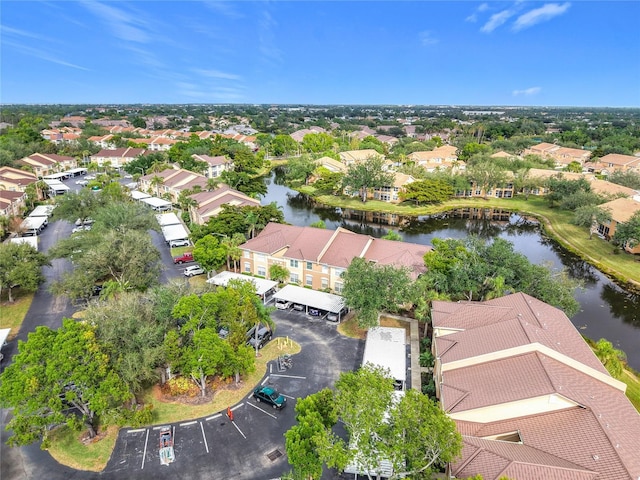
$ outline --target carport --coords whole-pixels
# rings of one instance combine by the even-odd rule
[[[63,194],[70,190],[70,188],[58,180],[44,179],[44,182],[48,185],[49,189],[49,191],[53,193],[54,195]]]
[[[23,234],[32,235],[38,235],[41,231],[47,224],[47,217],[26,217],[23,221],[19,229],[25,233]]]
[[[309,289],[292,285],[287,285],[275,294],[273,298],[277,301],[289,302],[304,306],[305,313],[309,314],[310,309],[334,314],[338,316],[338,322],[340,322],[345,308],[345,303],[343,297],[337,295]]]
[[[135,200],[142,200],[147,198],[151,198],[151,195],[150,195],[146,193],[135,190],[134,190],[130,192],[131,197]]]
[[[270,299],[270,294],[274,292],[279,282],[249,276],[227,271],[224,271],[211,278],[206,281],[217,286],[226,286],[230,280],[248,281],[253,283],[256,290],[256,294],[260,296],[265,305]]]
[[[174,240],[179,240],[188,239],[189,235],[185,228],[181,223],[176,225],[171,225],[161,226],[161,229],[166,242],[168,243]]]
[[[175,213],[171,212],[172,213],[158,214],[155,216],[160,226],[163,227],[165,226],[181,224],[181,221]]]
[[[172,202],[168,201],[155,197],[148,197],[150,198],[145,198],[139,199],[148,205],[153,209],[157,211],[164,211],[172,209]]]

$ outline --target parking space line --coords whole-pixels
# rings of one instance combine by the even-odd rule
[[[212,416],[205,418],[205,421],[209,421],[220,417],[223,415],[220,413],[219,413]]]
[[[270,416],[275,419],[277,419],[278,418],[274,415],[255,405],[251,403],[248,403],[248,405],[249,405],[258,410],[259,410],[264,413]]]
[[[247,438],[237,425],[233,421],[231,422],[238,431],[243,437],[245,439]]]
[[[198,422],[195,420],[193,421],[187,422],[179,424],[179,426],[187,426],[192,425]]]
[[[261,384],[262,386],[269,380],[269,376],[267,376],[262,382]]]
[[[244,403],[241,403],[237,405],[232,408],[231,407],[231,411],[234,411],[244,405]]]
[[[142,428],[141,429],[137,429],[129,430],[127,432],[128,434],[135,433],[143,432],[147,429]]]
[[[306,379],[306,376],[302,376],[286,375],[276,374],[272,374],[273,377],[289,378],[302,379]]]
[[[200,424],[204,441],[205,445],[205,447],[208,454],[209,452],[208,445],[205,433],[202,422],[200,422]]]
[[[291,399],[295,400],[297,398],[295,397],[294,397],[281,393],[281,395],[289,399]]]
[[[145,441],[143,456],[141,467],[142,470],[144,467],[145,460],[146,456],[146,452],[148,441],[149,434],[149,430],[147,430],[147,433]]]

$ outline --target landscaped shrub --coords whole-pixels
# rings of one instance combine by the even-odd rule
[[[174,377],[167,381],[164,387],[168,395],[175,396],[179,396],[183,395],[194,396],[198,394],[198,389],[194,387],[193,383],[188,379],[184,377]]]

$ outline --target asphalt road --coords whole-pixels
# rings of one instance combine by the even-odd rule
[[[287,397],[288,404],[281,412],[257,403],[249,396],[233,407],[234,423],[230,422],[225,412],[214,413],[210,416],[174,424],[176,461],[169,466],[161,466],[158,457],[158,426],[135,430],[122,429],[108,465],[102,473],[77,471],[61,465],[37,445],[10,449],[6,444],[9,435],[5,428],[11,416],[6,410],[0,411],[0,476],[3,480],[105,479],[139,478],[144,479],[190,479],[209,478],[266,480],[278,477],[290,468],[286,459],[283,434],[295,423],[295,400],[333,384],[341,372],[355,369],[360,365],[364,343],[338,335],[335,325],[291,311],[276,311],[271,314],[277,328],[274,335],[291,338],[302,346],[302,351],[293,357],[293,367],[281,373],[273,361],[262,383],[274,386]],[[48,285],[73,267],[68,260],[54,260],[51,267],[44,267],[46,281],[38,290],[17,337],[3,349],[5,366],[17,351],[18,340],[26,340],[28,333],[41,324],[58,329],[63,317],[70,317],[77,309],[66,298],[50,295]],[[151,232],[153,242],[159,249],[164,267],[159,280],[163,283],[182,276],[183,266],[174,265],[169,250],[160,233]],[[73,226],[66,221],[57,221],[49,224],[40,236],[40,250],[45,252],[60,239],[68,237]],[[325,478],[342,478],[333,472],[326,472]],[[74,184],[77,178],[65,182],[74,189],[80,188]]]

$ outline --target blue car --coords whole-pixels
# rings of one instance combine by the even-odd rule
[[[272,405],[273,408],[278,409],[283,409],[286,405],[286,398],[281,394],[271,387],[266,386],[262,386],[255,389],[253,395],[258,403],[263,402]]]

